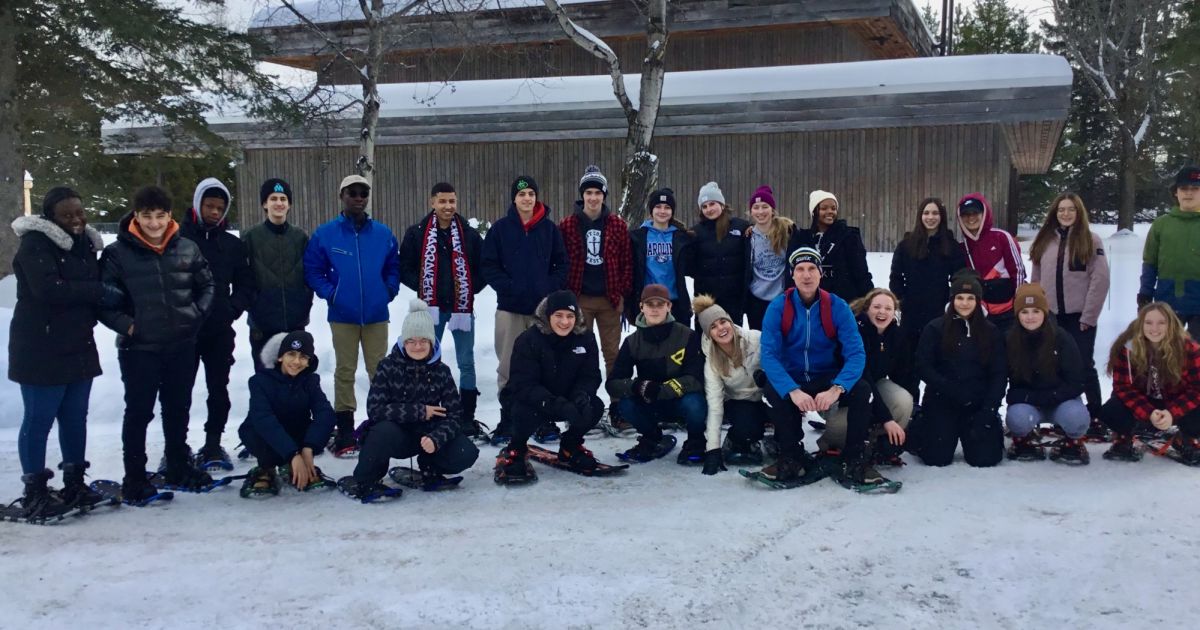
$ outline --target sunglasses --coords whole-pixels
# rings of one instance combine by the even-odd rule
[[[344,192],[345,195],[352,198],[368,198],[370,194],[369,190],[365,190],[352,188],[347,188]]]

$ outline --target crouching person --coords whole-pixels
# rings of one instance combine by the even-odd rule
[[[576,295],[567,289],[550,293],[536,308],[534,314],[535,326],[520,333],[514,344],[509,379],[501,394],[502,405],[512,410],[513,434],[508,446],[498,454],[494,476],[498,483],[512,483],[537,479],[527,461],[527,441],[536,429],[550,423],[566,421],[570,428],[561,436],[559,461],[578,471],[593,471],[597,465],[595,457],[584,445],[584,435],[597,425],[604,410],[604,403],[595,395],[601,384],[600,360],[595,337],[582,321]]]
[[[351,480],[339,480],[342,490],[353,498],[364,499],[379,493],[391,458],[405,459],[415,456],[426,486],[438,485],[441,477],[456,474],[471,467],[478,457],[478,449],[461,431],[462,402],[450,368],[441,361],[440,345],[436,341],[433,319],[425,302],[414,298],[402,326],[400,339],[378,366],[367,398],[368,420],[359,429],[360,456]]]
[[[239,428],[239,437],[257,461],[257,466],[250,471],[241,491],[241,497],[248,498],[274,496],[279,493],[280,483],[276,473],[277,467],[285,467],[289,482],[299,490],[308,490],[327,486],[328,480],[314,464],[313,457],[323,449],[333,431],[335,418],[332,406],[321,387],[312,335],[303,331],[278,333],[265,342],[258,358],[263,369],[249,379],[250,402],[246,419]]]

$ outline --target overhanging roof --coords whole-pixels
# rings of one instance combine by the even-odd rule
[[[1049,165],[1069,109],[1072,72],[1065,58],[1049,55],[981,55],[668,73],[655,134],[664,136],[853,129],[989,123],[1001,124],[1018,168],[1023,173],[1043,173]],[[528,80],[516,79],[441,83],[392,84],[379,86],[383,102],[376,144],[426,144],[625,137],[626,121],[614,98],[608,76],[585,76]],[[352,111],[325,129],[271,131],[267,125],[236,116],[210,119],[213,131],[249,149],[358,144],[359,115]],[[159,128],[111,126],[104,131],[112,152],[134,153],[175,147]],[[626,77],[632,100],[638,101],[638,76]],[[356,90],[339,86],[343,99],[354,99]]]

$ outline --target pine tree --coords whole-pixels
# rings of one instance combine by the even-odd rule
[[[1040,47],[1040,37],[1031,27],[1027,15],[1022,11],[1009,5],[1007,0],[976,0],[972,9],[959,9],[956,16],[954,54],[960,55],[1015,53],[1036,53]]]

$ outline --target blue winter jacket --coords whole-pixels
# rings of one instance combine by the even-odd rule
[[[669,225],[665,231],[654,226],[652,221],[647,220],[640,226],[646,229],[646,250],[634,254],[645,256],[646,268],[645,284],[660,284],[666,286],[673,302],[679,298],[676,269],[678,259],[673,251],[674,234],[679,228],[674,225]]]
[[[550,218],[550,209],[539,202],[538,206],[545,212],[527,233],[515,206],[511,204],[506,215],[492,224],[485,237],[482,255],[482,271],[487,283],[497,292],[497,306],[499,310],[531,316],[541,300],[549,294],[565,285],[568,266],[564,242],[558,227]]]
[[[318,227],[309,240],[304,256],[304,271],[305,281],[318,297],[328,302],[328,321],[359,325],[389,321],[388,304],[399,292],[400,272],[397,240],[389,228],[382,223],[368,218],[360,231],[356,231],[352,220],[341,213],[337,218]]]
[[[854,315],[845,301],[836,295],[831,294],[832,319],[837,332],[837,339],[833,340],[826,335],[821,322],[820,300],[816,299],[807,307],[803,304],[798,291],[792,291],[774,298],[765,311],[761,340],[761,365],[769,381],[779,395],[785,397],[793,390],[806,383],[831,378],[833,383],[850,390],[861,378],[865,365],[865,352]],[[784,338],[782,327],[782,319],[785,299],[791,299],[795,308],[795,317],[789,334]]]
[[[239,436],[251,431],[261,437],[279,457],[287,460],[305,446],[310,447],[318,454],[326,443],[335,426],[334,411],[320,384],[320,377],[316,372],[317,360],[314,356],[306,370],[295,377],[286,376],[275,363],[270,370],[257,373],[249,379],[249,408],[246,419],[239,429]]]

